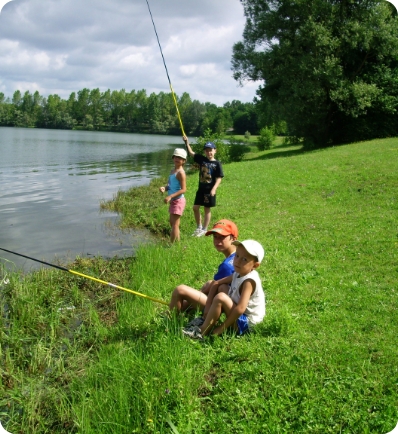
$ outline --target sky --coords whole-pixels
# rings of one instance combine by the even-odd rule
[[[11,98],[15,90],[37,92],[44,96],[55,93],[66,99],[72,93],[84,88],[106,90],[146,90],[147,94],[171,91],[146,0],[97,0],[90,2],[86,0],[20,0],[0,1],[0,92]],[[237,100],[251,102],[260,83],[247,82],[242,87],[232,78],[231,61],[233,44],[242,40],[245,19],[242,5],[239,0],[148,0],[174,91],[178,96],[187,91],[192,99],[222,105],[228,101]]]

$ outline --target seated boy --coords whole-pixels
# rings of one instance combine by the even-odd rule
[[[194,339],[201,339],[207,334],[211,332],[215,335],[220,335],[228,328],[232,328],[240,335],[248,331],[250,327],[262,321],[265,315],[265,296],[257,269],[264,257],[264,249],[257,241],[251,240],[247,240],[242,242],[234,240],[233,244],[237,246],[235,257],[233,262],[234,270],[234,274],[214,282],[211,286],[204,312],[205,321],[200,327],[196,325],[187,326],[182,330],[185,335]],[[225,321],[219,325],[216,325],[223,311],[226,316]]]
[[[214,275],[214,279],[207,282],[203,285],[200,291],[183,284],[176,287],[173,291],[169,305],[170,310],[176,309],[178,312],[187,310],[193,308],[198,308],[202,309],[206,306],[207,296],[214,281],[231,275],[234,271],[233,264],[236,248],[233,242],[238,238],[238,227],[230,220],[223,219],[215,223],[212,229],[206,232],[206,236],[213,235],[213,244],[216,250],[222,253],[225,257],[224,261],[219,265],[217,273]],[[203,321],[196,319],[195,324],[201,324]]]

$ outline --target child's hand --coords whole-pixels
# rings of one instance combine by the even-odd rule
[[[163,186],[159,188],[159,191],[162,193],[164,193],[166,190],[164,186]]]
[[[164,199],[164,203],[166,203],[166,204],[170,202],[171,198],[172,197],[168,196]]]
[[[185,135],[182,137],[184,142],[187,143],[188,141],[187,135],[186,137]]]

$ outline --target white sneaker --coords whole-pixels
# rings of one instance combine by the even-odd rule
[[[193,232],[192,236],[198,236],[199,233],[203,231],[203,230],[202,228],[198,228]]]
[[[207,230],[202,229],[202,230],[199,231],[196,235],[196,237],[201,237],[205,235],[207,231]]]
[[[192,339],[203,340],[203,336],[202,336],[200,328],[196,326],[192,326],[194,327],[188,328],[187,327],[182,330],[182,333],[186,336],[191,338]]]

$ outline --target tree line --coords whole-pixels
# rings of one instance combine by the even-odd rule
[[[180,127],[172,94],[163,92],[147,94],[146,90],[133,90],[129,92],[125,90],[107,90],[102,92],[97,88],[92,90],[85,88],[77,92],[72,92],[67,100],[56,94],[43,97],[38,91],[22,93],[16,89],[11,99],[0,92],[0,126],[36,127],[41,128],[66,129],[77,129],[128,132],[163,134],[180,134]],[[202,136],[207,129],[217,133],[224,133],[229,129],[234,129],[235,134],[243,134],[247,131],[255,135],[261,128],[261,117],[258,113],[255,103],[243,103],[236,100],[226,103],[221,107],[209,102],[204,103],[192,99],[188,93],[184,93],[181,97],[176,96],[179,110],[186,133],[191,135]]]
[[[308,147],[320,147],[343,143],[398,135],[398,24],[397,11],[391,3],[384,0],[241,0],[246,18],[243,40],[233,45],[232,66],[234,78],[242,85],[246,80],[261,82],[252,103],[244,103],[235,100],[220,107],[208,102],[204,103],[191,99],[187,92],[176,98],[186,134],[201,136],[207,131],[221,134],[231,128],[235,134],[260,134],[266,148],[275,134],[287,135],[290,142],[301,142]],[[73,93],[65,100],[56,95],[42,96],[37,91],[33,93],[16,91],[10,100],[0,93],[0,126],[17,126],[51,128],[73,128],[163,134],[180,134],[180,128],[172,94],[163,92],[147,94],[146,90],[109,90],[102,92],[98,89],[85,89]]]

